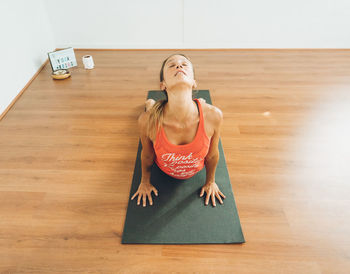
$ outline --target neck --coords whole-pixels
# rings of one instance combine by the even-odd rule
[[[184,122],[189,119],[193,117],[198,115],[197,107],[195,103],[192,98],[192,89],[182,89],[180,90],[168,90],[167,93],[168,97],[168,101],[164,109],[164,115],[169,118],[179,122]]]

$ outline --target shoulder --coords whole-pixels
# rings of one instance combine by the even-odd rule
[[[144,137],[145,139],[147,136],[147,140],[154,141],[156,137],[156,131],[154,127],[154,125],[150,124],[150,118],[151,112],[149,111],[145,111],[141,113],[138,118],[138,126],[140,135]]]
[[[138,125],[141,132],[146,133],[147,128],[148,124],[149,118],[150,113],[145,111],[141,113],[138,118]]]
[[[200,101],[204,115],[206,116],[206,120],[207,120],[212,123],[212,124],[217,125],[221,124],[223,120],[223,112],[217,107],[210,104],[206,103],[204,99],[200,98]]]
[[[139,124],[143,124],[143,123],[147,122],[149,114],[149,113],[145,111],[141,113],[138,118],[138,122]]]
[[[222,112],[218,107],[214,106],[210,106],[210,114],[212,118],[214,121],[219,123],[220,122],[223,120],[223,114]]]

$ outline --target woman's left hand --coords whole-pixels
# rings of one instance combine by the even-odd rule
[[[216,206],[215,202],[215,198],[216,196],[222,205],[223,203],[223,202],[220,196],[220,195],[226,198],[226,197],[219,189],[219,188],[215,182],[208,182],[203,186],[201,190],[200,197],[202,197],[205,191],[207,193],[206,198],[205,205],[208,205],[209,198],[211,197],[212,203],[214,207]]]

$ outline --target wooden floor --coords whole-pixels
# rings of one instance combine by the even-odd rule
[[[7,273],[188,273],[350,273],[350,50],[263,50],[197,51],[181,50],[177,51],[75,51],[79,66],[71,70],[72,77],[61,82],[50,78],[51,69],[48,63],[0,123],[0,273]],[[196,245],[122,245],[121,240],[139,139],[136,119],[143,110],[148,90],[159,90],[159,73],[162,61],[174,52],[187,54],[192,60],[199,89],[209,89],[213,103],[223,111],[224,120],[221,138],[229,173],[246,244]],[[91,53],[95,62],[95,70],[84,70],[80,57]]]

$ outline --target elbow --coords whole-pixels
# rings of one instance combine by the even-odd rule
[[[149,162],[153,162],[155,157],[155,153],[154,152],[150,153],[151,152],[146,153],[146,152],[142,150],[141,153],[141,160]]]
[[[211,155],[207,155],[207,157],[205,157],[205,162],[207,162],[214,161],[212,160],[218,161],[220,156],[219,157],[219,152],[216,153]]]

